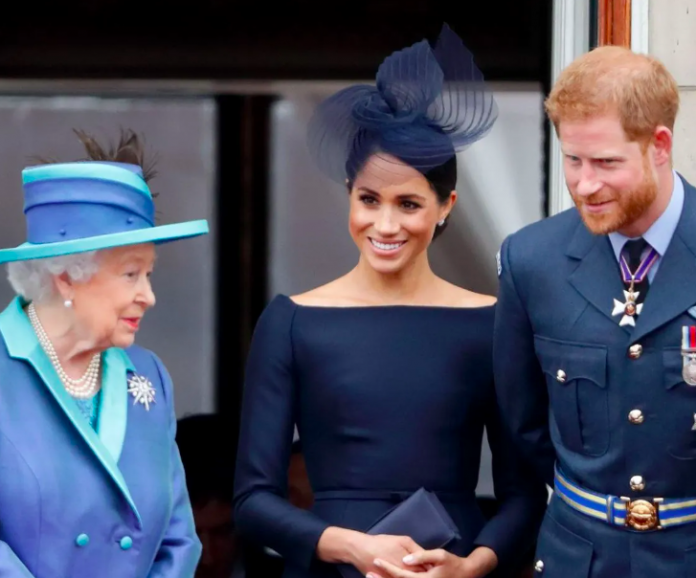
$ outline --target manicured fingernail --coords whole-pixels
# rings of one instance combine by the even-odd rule
[[[375,559],[373,562],[375,566],[382,567],[383,565],[381,560],[379,559]]]
[[[369,573],[366,576],[366,578],[378,578],[375,574]]]
[[[408,555],[403,558],[403,562],[406,564],[410,564],[414,563],[415,559],[413,555]]]

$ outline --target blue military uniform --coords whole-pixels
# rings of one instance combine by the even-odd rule
[[[696,190],[674,172],[675,185],[668,208],[643,237],[659,255],[648,276],[650,285],[641,312],[629,323],[620,324],[626,314],[617,312],[616,301],[623,303],[626,288],[618,263],[626,237],[591,234],[582,222],[575,208],[527,227],[505,239],[498,260],[500,284],[495,326],[494,363],[499,402],[505,419],[524,453],[554,490],[538,541],[536,573],[545,578],[644,578],[662,576],[696,578],[696,387],[686,382],[682,337],[696,321]]]

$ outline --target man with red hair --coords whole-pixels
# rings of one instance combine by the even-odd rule
[[[680,102],[676,80],[656,58],[609,45],[584,54],[563,71],[545,104],[561,143],[566,183],[576,207],[527,227],[505,239],[499,257],[500,288],[496,314],[494,360],[498,398],[505,419],[525,455],[554,490],[538,541],[536,567],[538,575],[568,578],[637,578],[661,576],[696,576],[696,228],[696,190],[672,168],[673,130]]]

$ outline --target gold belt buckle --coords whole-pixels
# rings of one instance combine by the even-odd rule
[[[627,497],[620,497],[626,506],[625,526],[626,526],[638,531],[648,531],[658,529],[662,529],[659,518],[659,504],[663,502],[663,498],[653,498],[652,500],[644,499],[637,499],[633,500]]]

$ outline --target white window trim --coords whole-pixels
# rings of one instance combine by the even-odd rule
[[[650,0],[632,0],[631,5],[631,49],[635,52],[649,54],[649,30]]]
[[[561,70],[581,54],[589,50],[589,0],[554,0],[553,13],[553,72],[552,79],[554,83]],[[551,132],[550,161],[550,196],[549,213],[552,215],[572,207],[573,203],[567,190],[563,173],[563,161],[557,136],[552,126]],[[650,0],[631,0],[631,49],[635,52],[649,54],[649,30]]]
[[[552,79],[554,83],[563,69],[579,56],[589,50],[590,0],[554,0],[553,9],[553,40]],[[549,190],[550,197],[549,214],[553,215],[574,206],[566,186],[563,171],[563,160],[555,129],[551,127],[550,159]]]

